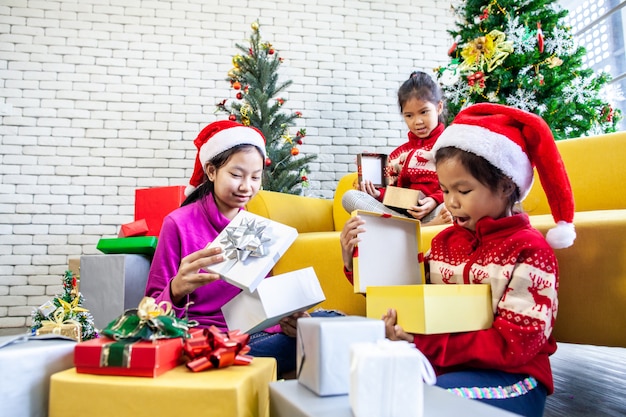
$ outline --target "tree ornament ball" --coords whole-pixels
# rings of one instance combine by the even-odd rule
[[[255,21],[251,25],[252,30],[257,31],[259,30],[259,23]]]
[[[243,94],[240,92],[239,91],[236,95],[236,98],[240,100],[243,98]]]
[[[229,120],[232,121],[236,121],[236,115],[234,114],[230,114],[229,116]]]
[[[266,158],[265,163],[265,165],[269,167],[272,163],[272,162],[270,158]]]
[[[241,89],[241,83],[239,81],[235,81],[232,86],[235,90],[237,90]]]
[[[299,149],[295,147],[291,149],[291,155],[293,156],[297,156],[299,153]]]
[[[268,51],[268,54],[273,55],[275,52],[276,51],[272,48],[271,47]]]

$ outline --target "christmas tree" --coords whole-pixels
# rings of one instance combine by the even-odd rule
[[[79,341],[83,341],[99,337],[94,325],[92,314],[86,309],[82,307],[84,298],[78,290],[78,283],[76,278],[71,271],[67,270],[62,278],[63,293],[34,310],[32,314],[32,322],[31,331],[36,334],[45,334],[52,333],[64,335],[74,338]],[[73,329],[77,329],[76,333]]]
[[[436,68],[437,75],[446,96],[450,120],[463,108],[474,103],[489,102],[505,104],[535,113],[543,117],[551,128],[556,139],[569,138],[615,131],[617,123],[621,118],[621,113],[602,98],[611,78],[607,73],[594,74],[592,69],[582,68],[582,59],[587,51],[582,47],[576,47],[569,29],[564,22],[567,11],[559,8],[555,0],[469,0],[455,4],[452,8],[457,18],[456,29],[450,31],[455,41],[449,52],[451,60],[447,66]]]
[[[251,25],[252,31],[248,46],[237,44],[236,47],[242,52],[232,58],[233,67],[227,75],[236,98],[229,103],[227,99],[217,104],[217,110],[228,114],[230,119],[259,129],[265,135],[267,158],[262,183],[265,190],[296,194],[302,193],[303,187],[308,185],[306,174],[308,162],[315,160],[315,155],[302,156],[298,147],[306,135],[306,129],[300,127],[292,137],[289,129],[295,125],[295,120],[303,115],[298,111],[290,113],[282,111],[282,107],[287,101],[279,96],[292,84],[290,80],[279,83],[278,70],[283,61],[270,43],[262,41],[257,21]]]

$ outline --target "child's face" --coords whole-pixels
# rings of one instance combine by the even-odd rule
[[[409,130],[419,138],[425,138],[438,126],[439,122],[438,118],[443,108],[443,104],[441,101],[436,105],[429,101],[425,101],[415,98],[411,98],[403,105],[402,114]]]
[[[256,148],[246,148],[233,154],[224,165],[217,170],[211,165],[207,165],[207,176],[214,184],[214,196],[218,207],[221,213],[230,218],[236,214],[240,208],[243,208],[247,203],[258,191],[261,185],[264,162],[262,157]]]
[[[477,221],[486,216],[497,219],[508,215],[508,194],[501,186],[495,192],[477,180],[461,163],[458,158],[449,158],[437,163],[437,173],[440,185],[443,192],[445,205],[454,218],[455,223],[470,230],[475,231]]]

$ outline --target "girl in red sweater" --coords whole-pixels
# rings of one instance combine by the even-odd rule
[[[549,357],[557,348],[552,332],[557,313],[558,265],[553,249],[571,246],[575,237],[573,225],[574,205],[569,181],[549,128],[539,116],[506,106],[485,103],[471,106],[461,112],[441,136],[434,148],[437,171],[446,206],[454,218],[453,226],[446,228],[433,239],[430,252],[426,257],[430,283],[460,285],[491,284],[494,323],[490,329],[459,333],[424,335],[407,333],[397,324],[397,312],[390,308],[384,318],[387,337],[393,340],[406,340],[412,342],[428,357],[438,374],[437,384],[458,395],[487,402],[492,405],[526,416],[539,416],[543,414],[546,396],[554,389]],[[533,165],[537,170],[558,227],[548,231],[546,238],[530,225],[528,216],[518,210],[519,203],[527,194],[533,182]],[[358,233],[364,232],[362,219],[353,218],[341,233],[345,269],[351,271],[351,252],[358,241]]]
[[[419,190],[424,194],[424,198],[418,201],[416,205],[407,211],[413,218],[419,219],[426,225],[450,223],[452,219],[443,204],[443,195],[439,187],[435,169],[432,148],[444,129],[443,119],[445,118],[443,96],[441,89],[429,75],[417,70],[401,86],[398,91],[398,102],[401,112],[409,130],[408,141],[396,149],[389,155],[385,169],[385,176],[388,185]],[[365,181],[358,185],[358,190],[351,190],[345,193],[342,198],[343,207],[349,212],[358,209],[404,216],[402,214],[382,204],[386,188],[376,188],[371,181]]]

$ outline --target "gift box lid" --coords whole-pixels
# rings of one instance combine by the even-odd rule
[[[97,245],[97,249],[106,254],[140,254],[153,255],[157,246],[158,238],[154,236],[133,236],[135,237],[112,238],[104,238],[100,239]]]
[[[361,216],[366,222],[365,227],[367,231],[359,236],[361,240],[357,245],[353,257],[353,265],[354,289],[355,293],[365,293],[368,286],[420,284],[424,282],[424,258],[420,248],[421,232],[419,220],[396,216],[359,210],[355,210],[351,216]]]
[[[267,275],[278,260],[295,240],[298,235],[297,229],[249,212],[245,210],[241,210],[218,236],[207,247],[221,247],[224,252],[225,261],[206,267],[211,272],[219,274],[222,279],[233,285],[250,292],[254,292],[259,284]]]

